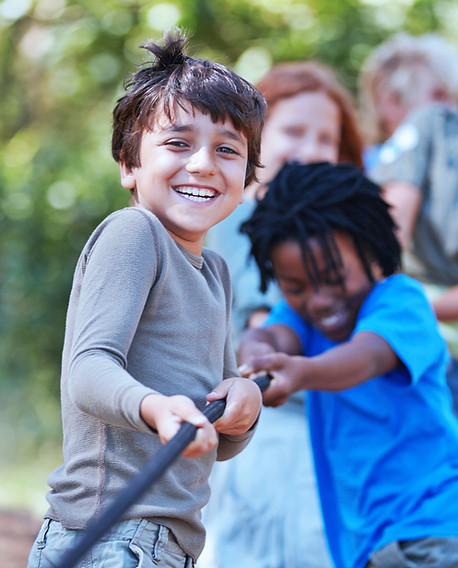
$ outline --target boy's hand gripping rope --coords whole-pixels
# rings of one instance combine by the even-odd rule
[[[76,564],[95,543],[102,536],[114,525],[128,508],[139,499],[148,488],[155,482],[194,439],[197,432],[197,427],[185,421],[174,437],[168,442],[150,459],[146,465],[119,494],[117,498],[98,519],[91,522],[75,547],[67,551],[62,557],[56,568],[73,568]],[[202,412],[212,424],[224,414],[226,399],[219,399],[208,404]],[[267,374],[257,377],[254,381],[263,393],[268,387],[272,376]]]

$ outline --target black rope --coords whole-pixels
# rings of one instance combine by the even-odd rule
[[[77,544],[63,555],[56,568],[72,568],[89,550],[120,518],[131,505],[135,503],[152,484],[156,482],[172,463],[196,437],[197,427],[186,421],[180,428],[176,435],[164,445],[160,449],[148,462],[145,466],[118,495],[116,499],[99,518],[90,523]],[[208,404],[202,412],[212,424],[223,415],[226,405],[226,399],[219,399]],[[262,392],[268,388],[271,379],[271,375],[263,375],[254,380]]]

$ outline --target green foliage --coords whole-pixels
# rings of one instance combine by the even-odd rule
[[[137,47],[149,37],[161,38],[163,29],[176,24],[192,32],[191,50],[194,55],[215,59],[234,68],[253,82],[274,62],[315,58],[335,66],[343,82],[355,92],[358,70],[372,48],[400,28],[415,34],[438,30],[452,40],[458,17],[453,0],[398,0],[388,3],[378,0],[231,0],[220,2],[212,0],[96,0],[4,0],[0,2],[0,159],[0,261],[1,275],[0,336],[0,415],[5,423],[17,422],[15,431],[27,453],[38,451],[47,440],[60,437],[58,406],[59,372],[66,307],[74,265],[84,242],[100,220],[114,209],[127,205],[129,195],[119,184],[117,167],[110,155],[111,110],[127,74],[148,55]]]

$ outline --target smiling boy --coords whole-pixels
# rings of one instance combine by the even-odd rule
[[[96,228],[83,249],[75,271],[67,318],[61,377],[64,464],[49,476],[49,511],[29,557],[29,568],[46,568],[56,565],[64,548],[71,547],[78,535],[140,470],[163,443],[172,438],[185,420],[199,427],[196,438],[164,474],[91,551],[79,566],[122,568],[137,566],[192,567],[202,550],[205,536],[199,513],[209,498],[208,477],[215,459],[225,460],[240,452],[252,436],[262,397],[256,384],[239,377],[231,343],[230,316],[231,293],[227,268],[219,256],[202,248],[207,229],[231,213],[242,199],[243,187],[253,179],[258,162],[265,103],[261,95],[251,85],[223,66],[183,55],[184,39],[179,33],[174,37],[167,33],[162,47],[151,42],[146,47],[156,58],[133,75],[114,110],[112,154],[120,166],[121,184],[131,191],[131,207],[112,213]],[[225,414],[212,426],[201,412],[208,400],[227,398]]]
[[[274,377],[262,400],[269,406],[282,405],[291,393],[307,389],[307,408],[314,459],[327,538],[336,568],[456,568],[458,564],[458,527],[457,520],[458,484],[458,423],[452,412],[450,395],[445,379],[448,354],[431,307],[419,283],[399,272],[400,251],[387,205],[380,196],[380,188],[365,178],[361,170],[350,166],[321,163],[306,166],[286,165],[269,185],[269,191],[242,228],[251,238],[252,252],[260,269],[263,288],[272,277],[277,279],[285,299],[271,310],[265,328],[248,330],[242,339],[239,356],[244,374],[268,370]]]

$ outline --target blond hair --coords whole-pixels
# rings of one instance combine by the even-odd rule
[[[400,33],[393,36],[376,48],[368,57],[362,67],[359,80],[359,90],[361,110],[364,128],[368,143],[375,143],[383,142],[390,134],[385,127],[379,103],[379,98],[382,91],[391,93],[401,105],[407,109],[415,105],[416,95],[415,87],[417,75],[426,69],[435,75],[452,97],[458,98],[458,55],[454,48],[438,35],[433,33],[424,34],[419,36],[412,36],[406,33]]]

